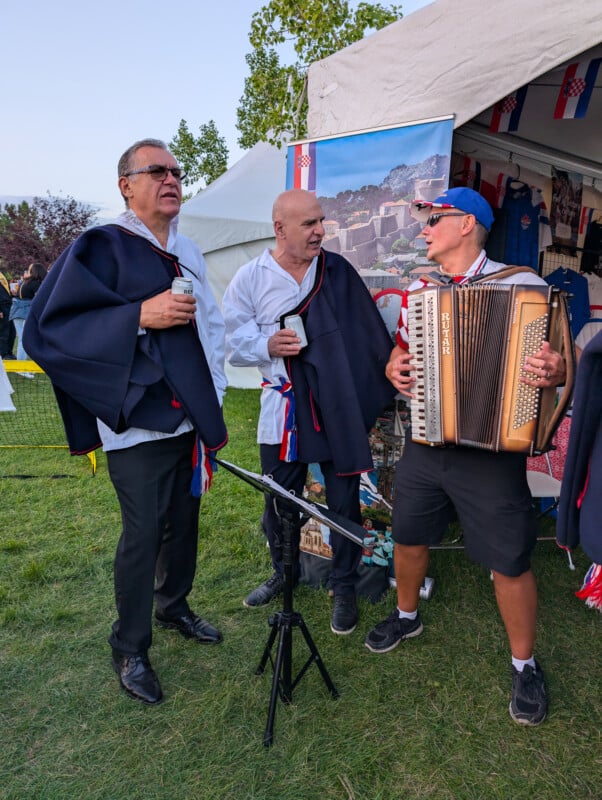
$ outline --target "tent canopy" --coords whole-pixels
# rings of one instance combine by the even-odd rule
[[[602,17],[600,0],[581,0],[576,4],[560,0],[510,0],[486,4],[479,0],[439,0],[309,67],[309,93],[308,136],[316,138],[440,117],[455,114],[454,128],[477,135],[487,133],[493,105],[506,95],[530,83],[518,135],[504,135],[505,148],[517,152],[520,147],[547,153],[551,164],[602,179],[600,135],[602,128],[602,88],[595,88],[585,119],[553,120],[553,111],[566,66],[573,61],[602,56]]]
[[[180,230],[198,243],[205,255],[224,248],[255,241],[270,239],[273,235],[271,216],[272,207],[275,196],[285,189],[286,169],[286,148],[281,149],[264,142],[259,142],[229,169],[205,189],[183,204],[180,214]]]
[[[207,263],[209,283],[219,304],[225,290],[238,268],[273,245],[272,208],[275,197],[286,188],[286,149],[260,142],[207,188],[182,205],[179,220],[179,231],[199,244]],[[241,388],[256,388],[260,386],[260,373],[254,368],[236,368],[226,364],[226,372],[230,385]]]

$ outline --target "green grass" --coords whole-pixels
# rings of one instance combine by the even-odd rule
[[[224,644],[205,649],[167,631],[157,630],[151,656],[167,698],[157,709],[140,706],[121,693],[110,667],[107,638],[113,618],[112,561],[120,527],[119,511],[101,453],[96,478],[85,459],[70,459],[63,450],[0,450],[0,475],[36,475],[36,478],[0,478],[0,799],[5,800],[115,800],[122,797],[144,800],[415,800],[498,800],[583,800],[602,797],[601,728],[600,617],[573,596],[589,564],[582,552],[575,553],[576,572],[569,571],[566,558],[551,541],[538,543],[533,564],[541,586],[538,655],[546,672],[550,699],[549,719],[538,729],[523,729],[509,720],[509,655],[487,572],[469,563],[461,551],[434,551],[430,571],[436,582],[433,598],[421,604],[425,633],[384,656],[372,655],[363,646],[364,633],[391,610],[394,594],[375,605],[360,600],[361,623],[350,637],[334,637],[329,628],[331,602],[326,593],[301,586],[295,591],[295,607],[301,611],[341,697],[332,699],[313,665],[294,691],[292,705],[277,704],[274,747],[262,747],[272,674],[254,675],[269,632],[267,609],[246,610],[240,600],[269,573],[269,556],[258,524],[263,500],[255,490],[221,468],[202,507],[197,577],[190,604],[224,631]],[[258,392],[229,390],[225,406],[231,442],[222,453],[225,459],[257,472],[256,428]],[[293,651],[296,667],[306,659],[305,642],[296,630]]]

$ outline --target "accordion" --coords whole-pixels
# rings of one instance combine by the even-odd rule
[[[430,445],[462,445],[494,451],[509,451],[533,455],[546,451],[570,401],[574,369],[574,350],[565,295],[554,286],[489,283],[476,285],[453,284],[424,288],[408,297],[409,350],[413,355],[416,382],[411,403],[412,441]],[[560,400],[555,387],[539,389],[520,382],[525,358],[538,352],[544,340],[565,357],[567,368],[566,384]]]

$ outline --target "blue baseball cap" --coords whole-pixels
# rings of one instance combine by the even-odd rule
[[[445,191],[433,201],[414,200],[412,204],[412,216],[425,224],[433,209],[439,208],[444,209],[456,209],[475,216],[476,220],[489,232],[494,221],[493,212],[488,202],[477,192],[472,189],[464,187],[457,187]]]

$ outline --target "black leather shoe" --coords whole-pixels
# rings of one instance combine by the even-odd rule
[[[117,673],[121,687],[132,698],[151,705],[160,703],[164,697],[157,677],[149,661],[147,656],[122,654],[113,650],[112,661],[113,669]]]
[[[186,638],[194,638],[198,643],[205,644],[217,644],[221,642],[223,637],[219,630],[206,621],[190,611],[189,613],[176,617],[164,617],[158,614],[155,615],[157,625],[164,628],[177,630],[182,635]]]
[[[284,585],[284,576],[274,572],[273,575],[249,594],[243,601],[243,605],[248,608],[254,608],[263,606],[267,604],[282,593]]]
[[[351,633],[355,630],[358,620],[358,612],[355,594],[341,595],[335,595],[334,600],[334,606],[331,621],[331,629],[333,633],[340,635],[346,635]]]

